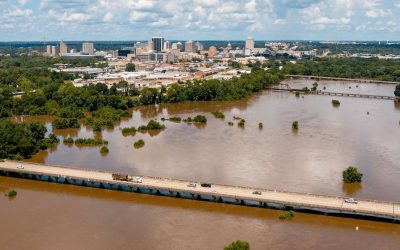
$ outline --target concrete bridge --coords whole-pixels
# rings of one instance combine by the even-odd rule
[[[338,96],[349,97],[364,98],[373,99],[392,100],[400,100],[400,98],[398,97],[393,96],[375,95],[368,94],[348,93],[338,92],[318,91],[309,91],[301,89],[280,88],[278,87],[276,88],[266,88],[269,90],[279,91],[292,92],[297,92],[307,94],[317,95]]]
[[[365,83],[369,83],[388,84],[400,84],[400,82],[390,81],[384,81],[369,79],[353,79],[349,78],[329,77],[316,76],[300,75],[284,75],[287,77],[294,79],[307,79],[324,80],[343,81],[354,82]]]
[[[330,215],[352,217],[400,223],[400,203],[383,201],[360,199],[357,204],[350,203],[346,203],[344,197],[327,196],[303,193],[290,192],[267,189],[263,189],[225,185],[213,184],[209,187],[202,187],[200,182],[192,182],[188,181],[154,177],[140,176],[142,182],[114,180],[111,172],[100,171],[85,169],[71,168],[30,163],[23,163],[12,161],[0,162],[0,175],[11,177],[66,184],[131,192],[137,192],[141,193],[217,202],[232,204],[271,208],[276,209],[300,211]],[[139,176],[132,176],[134,181]]]

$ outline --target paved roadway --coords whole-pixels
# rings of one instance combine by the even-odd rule
[[[187,181],[141,176],[143,183],[139,183],[119,181],[113,181],[111,172],[105,172],[93,170],[52,166],[30,163],[20,163],[12,161],[0,162],[0,169],[8,171],[37,174],[56,176],[73,177],[80,179],[87,179],[112,183],[127,184],[137,186],[144,186],[148,188],[169,190],[174,191],[192,193],[221,197],[228,197],[232,198],[273,203],[305,208],[327,210],[332,210],[338,212],[344,211],[361,213],[365,214],[400,218],[400,203],[396,202],[375,201],[369,200],[359,199],[357,204],[345,203],[343,197],[326,196],[302,193],[289,192],[273,190],[261,189],[214,184],[209,188],[201,187],[199,182],[193,182],[197,184],[195,188],[186,186],[191,182]],[[261,195],[253,194],[255,190],[263,192]],[[23,169],[16,168],[18,164],[22,164]]]

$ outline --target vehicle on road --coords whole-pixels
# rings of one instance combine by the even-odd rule
[[[208,183],[201,183],[201,187],[204,187],[211,188],[212,184]]]
[[[262,193],[261,191],[253,191],[252,194],[259,195],[263,194]]]
[[[196,183],[190,183],[186,186],[188,187],[192,187],[195,188],[196,187]]]
[[[134,177],[133,180],[133,182],[138,183],[142,183],[142,178],[140,177]]]
[[[23,169],[25,168],[21,165],[23,164],[18,164],[16,168],[19,169]]]
[[[346,203],[357,204],[358,202],[356,199],[352,198],[347,198],[344,200]]]

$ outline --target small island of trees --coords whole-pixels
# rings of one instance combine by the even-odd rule
[[[63,141],[64,144],[73,144],[74,142],[73,138],[69,137],[68,138],[64,138]]]
[[[207,118],[205,116],[201,115],[197,115],[197,116],[193,118],[191,117],[189,117],[183,120],[184,122],[191,123],[199,123],[206,124],[207,122]]]
[[[299,126],[299,125],[298,121],[294,121],[292,124],[292,129],[297,130],[298,130]]]
[[[109,153],[109,150],[107,146],[102,146],[100,150],[100,153],[104,155]]]
[[[238,123],[238,127],[243,128],[245,127],[245,122],[247,122],[243,119],[241,119]]]
[[[141,138],[140,140],[139,140],[133,143],[135,144],[133,145],[136,149],[144,147],[145,143]]]
[[[400,97],[400,84],[398,84],[395,89],[394,94],[396,97]]]
[[[250,246],[248,242],[247,241],[237,240],[224,247],[224,250],[249,250],[250,248]]]
[[[137,131],[135,127],[133,126],[131,127],[126,127],[122,129],[122,133],[124,136],[129,135],[134,135],[136,132]]]
[[[340,106],[340,101],[339,100],[335,100],[335,99],[331,101],[332,105],[335,106]]]
[[[75,141],[75,145],[93,146],[108,145],[108,141],[100,139],[90,138],[77,138]]]
[[[147,125],[143,125],[137,128],[139,129],[136,129],[140,132],[145,132],[149,130],[162,130],[166,128],[166,126],[154,120],[150,120]]]
[[[18,194],[17,193],[15,190],[11,190],[7,192],[6,191],[5,196],[10,197],[8,198],[14,197]]]
[[[214,111],[211,113],[215,116],[213,117],[220,119],[224,119],[225,117],[225,115],[220,111]]]
[[[349,166],[347,169],[342,172],[343,182],[348,183],[361,183],[362,181],[363,174],[360,172],[359,172],[357,168],[353,166]]]
[[[293,218],[294,217],[294,213],[291,209],[290,211],[288,211],[280,215],[279,214],[279,219],[284,220],[289,220]]]

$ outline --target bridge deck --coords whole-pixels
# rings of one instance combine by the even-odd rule
[[[20,173],[42,175],[46,175],[56,177],[64,177],[118,184],[123,184],[131,186],[137,186],[160,190],[165,190],[218,197],[260,202],[279,204],[287,206],[292,206],[305,209],[317,210],[319,209],[347,214],[346,212],[363,214],[369,216],[378,216],[396,219],[400,219],[400,203],[368,200],[358,200],[358,204],[345,203],[342,197],[327,196],[263,189],[258,189],[246,187],[240,187],[225,185],[213,184],[211,188],[201,187],[199,181],[195,188],[187,186],[189,181],[178,180],[153,177],[142,177],[143,183],[136,183],[129,181],[115,181],[112,177],[112,173],[85,169],[79,169],[55,166],[51,166],[29,163],[22,163],[24,169],[17,169],[18,162],[10,161],[0,162],[0,170],[11,173]],[[261,191],[262,195],[252,194],[255,190]]]
[[[282,88],[276,87],[271,87],[266,89],[276,91],[292,92],[296,92],[314,95],[318,95],[337,96],[349,97],[366,98],[372,99],[391,100],[400,100],[400,98],[395,96],[389,96],[379,95],[367,94],[351,93],[339,92],[319,91],[308,91],[301,89]]]

